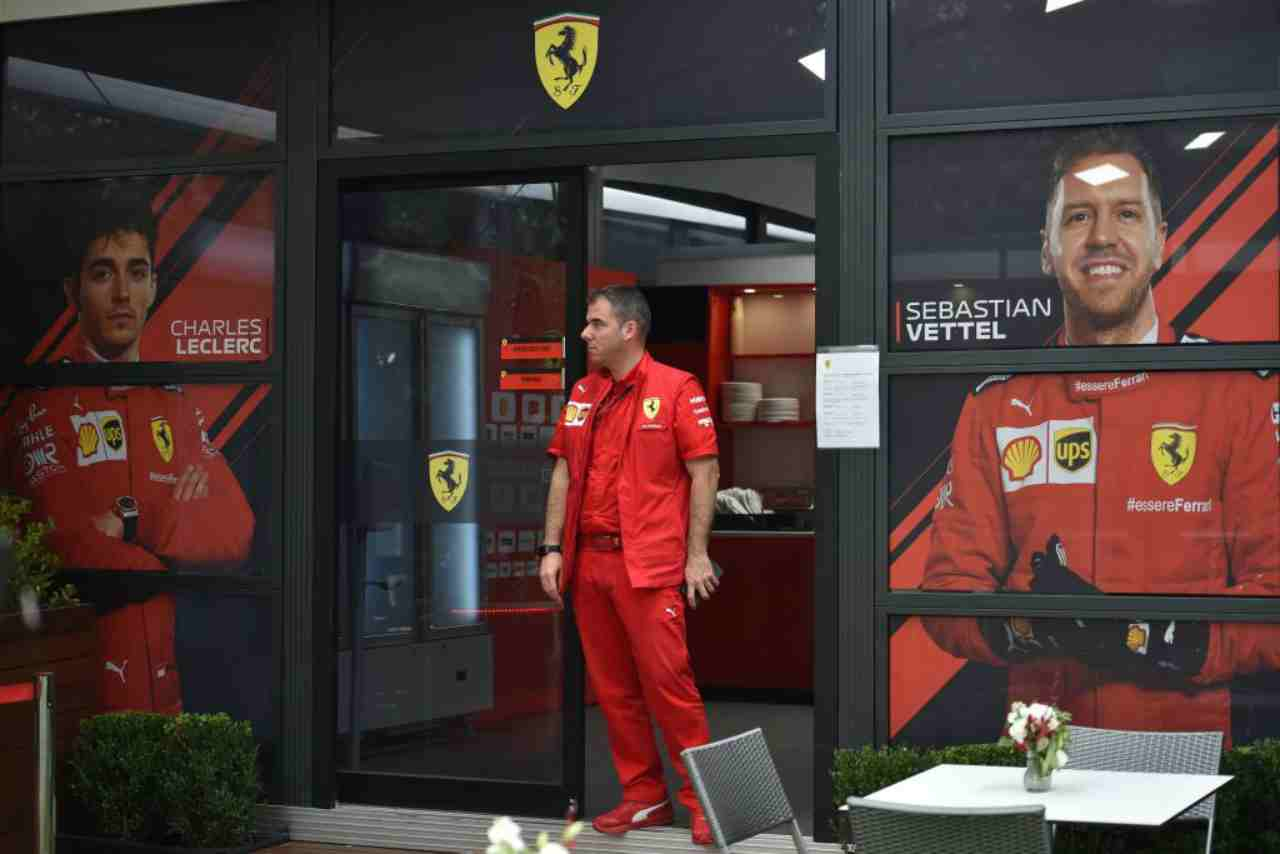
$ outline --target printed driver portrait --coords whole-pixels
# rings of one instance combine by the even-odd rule
[[[256,522],[235,475],[207,436],[204,416],[179,386],[76,387],[20,389],[5,412],[3,430],[9,490],[33,501],[31,518],[53,523],[47,541],[68,569],[161,572],[169,569],[226,570],[245,561]],[[156,223],[147,199],[114,182],[95,182],[91,198],[77,199],[67,231],[67,272],[61,284],[69,304],[79,317],[73,362],[137,362],[142,331],[158,293],[155,267]],[[98,603],[103,710],[140,709],[172,713],[181,712],[181,688],[174,656],[174,605],[171,595],[161,594]]]
[[[1184,596],[1280,596],[1280,393],[1274,373],[1247,371],[1188,373],[1115,371],[1106,373],[993,376],[978,384],[966,400],[955,430],[949,465],[932,517],[932,537],[922,590],[1064,594],[1164,594]],[[1071,712],[1078,724],[1120,729],[1219,730],[1231,739],[1229,683],[1236,676],[1280,667],[1280,626],[1162,619],[1136,613],[1103,620],[1030,617],[923,618],[932,640],[952,655],[1008,669],[1009,700],[1051,702]],[[1136,138],[1120,129],[1098,127],[1070,137],[1054,157],[1041,248],[1043,272],[1056,278],[1065,307],[1057,346],[1201,342],[1158,316],[1150,279],[1162,262],[1166,228],[1156,167]]]

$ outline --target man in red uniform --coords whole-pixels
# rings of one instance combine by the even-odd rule
[[[685,608],[711,596],[718,584],[706,551],[719,472],[715,429],[704,392],[692,375],[654,361],[644,348],[652,316],[643,295],[635,288],[611,287],[592,293],[583,332],[592,371],[573,386],[548,451],[556,458],[548,498],[539,577],[545,593],[558,603],[570,591],[582,640],[588,674],[606,720],[614,763],[623,789],[623,803],[592,821],[596,830],[607,834],[672,823],[674,814],[665,786],[661,758],[652,733],[651,714],[662,731],[670,759],[684,781],[677,798],[690,810],[693,842],[710,845],[710,832],[680,757],[681,751],[709,741],[705,711],[694,680],[686,645]]]
[[[1280,394],[1275,375],[1250,371],[1207,374],[1118,371],[1111,373],[996,376],[981,382],[966,402],[955,431],[948,474],[933,512],[932,545],[923,589],[1064,594],[1280,595]],[[1280,667],[1280,625],[1156,619],[1137,614],[1105,619],[925,617],[924,625],[935,642],[954,655],[1009,668],[1009,698],[1057,704],[1069,710],[1079,724],[1126,729],[1231,731],[1229,681],[1233,676]],[[1166,230],[1154,165],[1133,137],[1105,127],[1072,137],[1055,160],[1042,249],[1043,272],[1056,276],[1063,296],[1065,322],[1059,346],[1192,342],[1158,321],[1150,279],[1160,264]]]
[[[32,517],[53,522],[48,542],[67,568],[162,572],[169,567],[209,569],[232,566],[247,558],[255,520],[236,478],[205,432],[203,414],[185,398],[182,387],[113,386],[28,389],[15,395],[3,427],[11,489],[33,501]],[[156,226],[145,198],[131,199],[110,189],[82,212],[71,232],[72,270],[63,283],[66,296],[79,315],[78,362],[131,362],[139,360],[139,338],[157,291],[153,262]],[[176,714],[181,711],[181,687],[174,657],[174,605],[171,595],[161,594],[100,612],[101,697],[104,710],[144,709]]]

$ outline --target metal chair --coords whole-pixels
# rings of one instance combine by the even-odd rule
[[[1069,762],[1067,767],[1087,770],[1217,774],[1219,770],[1223,738],[1222,732],[1156,732],[1113,730],[1071,725],[1068,748]],[[1177,817],[1174,821],[1207,820],[1205,852],[1210,854],[1213,830],[1216,796],[1210,796]]]
[[[851,829],[854,854],[1051,854],[1052,844],[1043,805],[972,808],[924,807],[849,797],[847,814]]]
[[[685,750],[681,754],[717,846],[722,851],[730,851],[730,845],[788,822],[793,842],[799,854],[809,853],[761,730],[757,728],[741,734]]]

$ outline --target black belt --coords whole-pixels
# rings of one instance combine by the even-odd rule
[[[580,549],[596,551],[614,551],[622,549],[622,539],[620,533],[585,533],[581,535]]]

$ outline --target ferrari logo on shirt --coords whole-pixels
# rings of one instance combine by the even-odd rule
[[[468,486],[469,464],[469,455],[461,452],[453,451],[444,451],[428,455],[428,475],[432,492],[440,506],[447,512],[452,511],[464,497]]]
[[[167,463],[172,461],[174,454],[174,439],[171,426],[164,416],[156,416],[151,419],[150,423],[151,431],[156,448],[163,460]]]
[[[1158,476],[1171,486],[1181,481],[1190,471],[1194,463],[1197,444],[1197,427],[1170,423],[1162,423],[1152,425],[1151,442],[1151,462]]]
[[[651,420],[659,413],[661,405],[661,400],[657,397],[649,397],[644,399],[643,404],[643,411],[646,417]]]
[[[534,59],[539,78],[546,92],[557,105],[567,110],[584,94],[591,81],[597,64],[600,17],[574,13],[562,13],[534,22]]]

